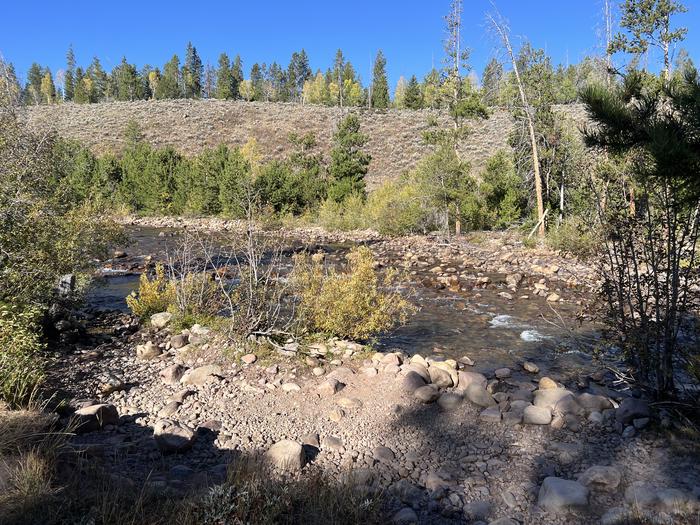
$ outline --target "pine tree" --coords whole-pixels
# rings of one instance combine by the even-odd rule
[[[203,65],[201,59],[198,54],[196,48],[188,41],[182,75],[184,86],[184,92],[185,98],[200,98],[202,93],[202,87]]]
[[[63,91],[65,100],[69,101],[73,99],[75,87],[75,71],[76,63],[73,49],[71,44],[68,50],[66,58],[66,63],[67,65],[64,78],[64,91]]]
[[[407,85],[405,90],[404,101],[404,106],[409,109],[418,109],[422,108],[423,103],[421,90],[419,84],[415,75],[412,76]]]
[[[28,80],[25,89],[25,100],[31,104],[40,104],[42,100],[42,92],[41,90],[44,73],[38,63],[32,63],[27,76]]]
[[[256,62],[251,69],[250,76],[250,80],[252,87],[253,93],[252,100],[257,101],[263,100],[264,93],[263,80],[263,74],[262,67]]]
[[[230,99],[234,98],[234,81],[229,58],[224,52],[219,56],[218,63],[216,86],[216,98],[221,99]]]
[[[364,195],[365,189],[365,176],[368,172],[371,156],[362,150],[368,141],[368,137],[360,131],[360,124],[357,115],[351,113],[339,123],[337,131],[334,136],[334,146],[331,152],[331,162],[329,168],[329,174],[331,181],[327,196],[339,203],[352,194],[359,194]]]
[[[336,104],[342,107],[344,104],[344,80],[345,60],[341,49],[338,49],[335,56],[333,72],[333,81],[337,86],[337,93],[333,101]]]
[[[116,89],[110,92],[109,85],[109,80],[107,74],[102,67],[98,57],[94,56],[92,61],[86,72],[91,82],[91,89],[88,94],[90,98],[89,102],[99,102],[116,96]]]
[[[163,71],[162,76],[158,83],[156,91],[156,99],[172,99],[181,98],[182,96],[180,77],[179,57],[175,54],[165,65]]]
[[[608,49],[608,53],[624,52],[639,56],[643,55],[649,52],[651,46],[658,48],[663,53],[663,77],[667,82],[671,74],[670,47],[673,43],[682,41],[687,33],[687,28],[671,29],[671,16],[688,11],[681,3],[675,0],[624,0],[621,9],[622,15],[619,25],[626,31],[616,34]]]
[[[236,55],[231,68],[232,72],[232,77],[233,81],[232,86],[233,98],[239,98],[240,86],[244,79],[243,68],[243,64],[241,59],[239,55]]]
[[[493,58],[487,65],[482,76],[482,96],[484,103],[488,106],[495,106],[499,104],[501,99],[501,86],[503,78],[503,66],[497,59]]]
[[[390,103],[388,83],[386,72],[386,60],[381,50],[379,50],[376,56],[373,69],[373,79],[371,89],[371,105],[372,107],[381,109],[388,108]]]
[[[112,74],[115,85],[115,96],[118,101],[132,101],[139,98],[139,85],[140,83],[138,73],[135,66],[127,62],[126,57],[122,57],[120,64],[113,70]]]

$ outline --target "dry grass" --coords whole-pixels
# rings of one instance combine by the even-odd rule
[[[264,158],[281,158],[289,149],[288,136],[290,132],[304,133],[313,132],[317,137],[320,149],[327,157],[337,123],[347,110],[330,107],[281,103],[253,103],[237,101],[203,100],[164,100],[154,101],[119,102],[84,105],[70,103],[52,106],[30,106],[26,112],[29,122],[37,126],[48,124],[63,136],[80,140],[99,153],[121,150],[124,146],[124,132],[129,121],[134,120],[140,124],[146,140],[154,146],[171,145],[188,156],[199,152],[206,147],[215,147],[222,143],[236,147],[243,146],[251,137],[256,139]],[[422,139],[422,133],[427,130],[430,115],[436,115],[439,122],[448,125],[449,116],[431,111],[392,110],[378,111],[358,108],[362,130],[370,139],[367,148],[373,158],[367,180],[371,189],[385,180],[394,179],[417,164],[431,149]],[[507,111],[495,109],[490,120],[474,123],[474,132],[463,144],[462,153],[477,173],[488,158],[500,149],[506,148],[511,121]]]

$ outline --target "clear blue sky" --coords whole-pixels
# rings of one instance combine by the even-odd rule
[[[242,55],[247,76],[251,64],[276,61],[286,67],[293,50],[306,49],[313,69],[329,67],[339,46],[353,63],[365,82],[369,77],[370,59],[380,47],[387,57],[387,68],[392,88],[400,75],[409,76],[414,73],[421,77],[435,64],[439,66],[442,55],[441,41],[444,35],[443,15],[448,11],[449,0],[356,0],[347,2],[299,0],[295,1],[241,2],[214,0],[202,2],[165,2],[154,0],[103,2],[75,0],[70,2],[36,1],[30,3],[8,0],[4,5],[0,36],[0,51],[5,59],[14,63],[21,81],[34,60],[54,71],[65,67],[65,55],[69,44],[73,45],[79,65],[87,66],[95,54],[108,72],[124,56],[139,67],[147,63],[160,68],[176,52],[183,58],[186,44],[191,39],[205,62],[215,63],[220,52]],[[498,8],[509,21],[515,43],[525,37],[538,47],[545,48],[557,63],[575,62],[585,55],[600,50],[599,32],[602,25],[602,0],[497,0]],[[484,14],[492,9],[488,0],[465,0],[463,43],[472,49],[472,64],[478,75],[496,51],[496,41],[488,30]],[[689,27],[689,36],[683,44],[697,63],[700,59],[700,0],[684,0],[689,12],[678,17],[677,23]]]

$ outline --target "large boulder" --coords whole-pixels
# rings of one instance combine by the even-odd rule
[[[427,385],[417,388],[414,392],[414,396],[420,401],[424,403],[431,403],[437,400],[440,394],[438,388],[434,385]]]
[[[620,404],[615,413],[615,417],[618,422],[627,425],[635,419],[646,418],[650,417],[650,408],[648,403],[642,399],[632,398],[625,398]]]
[[[607,397],[588,393],[582,393],[576,398],[579,405],[589,412],[601,412],[604,410],[612,408],[612,403]]]
[[[189,450],[194,442],[196,435],[194,431],[189,427],[178,422],[165,419],[160,419],[154,426],[154,438],[159,450],[164,454],[179,453]]]
[[[588,505],[589,489],[580,483],[575,481],[554,477],[545,478],[539,491],[538,500],[538,506],[552,513],[564,513],[570,510],[587,506]]]
[[[296,471],[301,470],[304,465],[305,459],[305,454],[302,445],[295,441],[289,440],[283,440],[276,443],[269,448],[265,455],[268,462],[276,468],[283,470]]]
[[[473,383],[466,389],[466,396],[470,401],[478,406],[486,408],[493,406],[497,404],[493,397],[481,384]]]
[[[556,405],[566,398],[573,398],[573,394],[569,390],[562,388],[552,388],[544,389],[540,388],[534,392],[534,400],[533,404],[538,407],[547,408],[554,411]]]
[[[443,369],[443,368],[431,365],[428,371],[430,376],[431,382],[435,385],[440,388],[448,388],[453,386],[453,382],[452,377],[448,371]]]
[[[532,405],[528,405],[523,412],[523,418],[522,420],[524,424],[539,425],[549,425],[552,419],[552,414],[549,408],[539,407]]]
[[[421,387],[426,385],[426,382],[421,375],[414,371],[410,370],[404,376],[402,382],[402,386],[403,390],[409,393],[413,393],[417,389]]]
[[[161,329],[166,327],[172,321],[173,315],[168,312],[163,312],[152,315],[150,319],[151,326],[157,329]]]
[[[202,385],[206,383],[218,379],[222,374],[222,368],[218,365],[206,365],[188,370],[181,378],[181,384]]]
[[[118,411],[114,405],[102,403],[104,404],[95,404],[83,407],[75,411],[74,418],[75,431],[79,433],[89,432],[101,429],[107,425],[116,425],[119,421]]]
[[[472,384],[476,384],[486,388],[487,383],[487,379],[484,375],[477,372],[465,371],[458,371],[458,381],[457,388],[461,391],[466,391],[468,387]]]

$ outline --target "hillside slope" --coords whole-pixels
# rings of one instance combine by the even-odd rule
[[[292,132],[315,132],[322,152],[327,155],[338,120],[346,111],[336,107],[314,106],[284,103],[255,103],[235,101],[181,99],[177,100],[118,102],[83,105],[69,103],[58,105],[28,107],[26,116],[30,124],[47,124],[64,137],[77,139],[90,146],[97,153],[118,152],[124,147],[124,134],[128,121],[133,120],[139,123],[148,142],[155,146],[171,145],[184,154],[190,155],[222,143],[232,146],[241,146],[250,138],[256,139],[264,156],[269,159],[282,157],[289,148],[288,135]],[[434,117],[447,126],[449,118],[445,113],[426,110],[373,110],[353,108],[360,116],[362,129],[370,137],[368,149],[373,158],[368,179],[370,187],[388,179],[393,179],[414,166],[431,149],[422,141],[422,132],[427,129],[429,118]],[[513,124],[509,115],[505,110],[494,109],[489,119],[474,124],[471,136],[465,140],[462,149],[463,158],[470,160],[475,170],[479,170],[487,158],[500,149],[508,147],[507,139]]]

